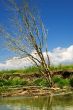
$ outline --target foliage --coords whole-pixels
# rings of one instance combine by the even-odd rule
[[[54,76],[53,78],[53,82],[56,83],[60,81],[62,79],[61,76]]]
[[[73,87],[73,76],[70,80],[70,86]]]
[[[0,80],[0,87],[3,86],[12,86],[21,85],[25,86],[28,85],[28,81],[27,81],[23,79],[18,78],[20,77],[15,77],[15,78],[7,80],[5,79]]]
[[[59,81],[58,84],[60,88],[63,88],[65,86],[69,86],[69,80],[67,79],[63,79]]]
[[[13,87],[15,85],[21,85],[22,81],[19,77],[16,77],[12,79],[12,83]]]
[[[46,80],[42,78],[41,78],[34,80],[33,84],[37,86],[43,86],[48,87],[49,86],[49,82]]]
[[[60,76],[55,76],[53,77],[53,81],[56,85],[57,83],[57,87],[58,85],[61,89],[62,88],[65,86],[69,86],[69,79],[64,79]]]

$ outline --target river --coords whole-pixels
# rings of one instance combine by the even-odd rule
[[[52,96],[48,97],[50,96],[46,96],[32,97],[12,97],[2,98],[1,96],[0,101],[0,110],[73,110],[73,95],[69,94],[71,95],[60,95]]]

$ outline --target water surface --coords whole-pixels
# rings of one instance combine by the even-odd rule
[[[41,96],[43,97],[12,97],[4,98],[0,98],[0,110],[73,110],[73,95],[66,95],[60,96],[62,95],[58,96],[55,96],[51,97],[53,96],[49,97],[50,96],[45,97]]]

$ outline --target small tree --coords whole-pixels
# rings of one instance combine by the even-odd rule
[[[32,13],[35,13],[31,11],[29,6],[25,1],[25,0],[20,4],[18,3],[14,0],[7,0],[7,1],[9,4],[9,6],[7,6],[9,12],[13,14],[13,17],[9,18],[11,22],[10,26],[11,25],[14,26],[14,30],[17,30],[15,31],[14,32],[14,33],[6,31],[4,27],[0,26],[0,32],[1,36],[5,38],[7,40],[7,44],[8,48],[15,52],[17,52],[22,57],[27,57],[25,56],[29,57],[30,60],[34,62],[34,63],[38,68],[39,70],[43,75],[46,79],[47,80],[49,81],[50,86],[52,86],[52,75],[50,69],[50,62],[48,52],[47,45],[46,47],[47,43],[47,32],[42,21],[39,16],[36,15],[36,16]],[[45,58],[43,54],[43,48],[45,48],[46,53],[46,57],[47,59],[45,60]],[[30,54],[33,52],[34,50],[34,54]],[[40,65],[40,69],[39,67]],[[47,60],[47,63],[46,61]]]

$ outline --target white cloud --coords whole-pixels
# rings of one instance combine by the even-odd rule
[[[72,45],[67,48],[63,48],[59,47],[54,49],[51,51],[49,53],[51,64],[68,64],[73,63],[73,45]],[[8,60],[4,63],[0,63],[0,69],[14,69],[21,68],[33,65],[33,62],[30,61],[28,57],[23,58],[15,57],[11,58],[13,59]],[[32,52],[32,54],[36,57],[37,57],[35,53],[34,55],[35,52]],[[46,58],[46,54],[44,51],[43,55],[44,53],[45,60]]]
[[[50,55],[50,59],[52,64],[66,64],[73,63],[73,45],[72,45],[67,48],[62,48],[60,47],[53,49],[53,51],[49,53]]]
[[[12,59],[8,60],[4,63],[0,63],[0,69],[16,69],[25,67],[33,65],[32,64],[29,58],[28,60],[28,57],[24,58],[14,57]]]

